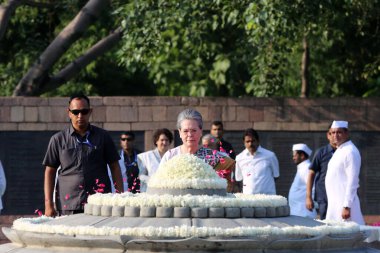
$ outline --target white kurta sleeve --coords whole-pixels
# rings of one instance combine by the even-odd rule
[[[271,165],[272,169],[272,174],[274,178],[278,178],[280,176],[279,169],[279,163],[277,158],[275,154],[273,152],[272,160],[271,158],[272,167]]]
[[[345,172],[347,177],[347,181],[344,198],[344,202],[343,203],[344,207],[352,207],[352,205],[357,195],[357,190],[359,187],[359,178],[361,163],[361,158],[359,152],[353,152],[354,155],[346,157],[345,166]]]
[[[238,181],[242,181],[243,179],[242,170],[240,166],[239,160],[237,159],[236,158],[235,173],[235,180]]]

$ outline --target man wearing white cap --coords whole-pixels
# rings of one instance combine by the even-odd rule
[[[364,224],[364,219],[360,207],[360,201],[356,191],[359,187],[359,178],[361,163],[361,157],[359,152],[355,145],[349,140],[348,123],[347,121],[333,121],[331,128],[331,132],[333,141],[337,148],[329,163],[325,181],[328,201],[328,207],[326,217],[327,220],[349,221],[353,221],[359,224]]]
[[[314,209],[310,211],[306,208],[305,202],[306,196],[306,188],[308,176],[309,168],[311,163],[309,159],[312,151],[306,144],[301,143],[299,144],[294,144],[292,149],[293,151],[293,160],[297,167],[297,171],[294,179],[290,189],[288,198],[290,209],[290,214],[293,215],[312,218],[316,218],[316,210]]]

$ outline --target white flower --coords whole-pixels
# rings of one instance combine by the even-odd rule
[[[115,206],[149,207],[218,207],[278,207],[287,205],[287,199],[284,197],[276,195],[270,195],[258,194],[254,195],[246,194],[229,194],[226,196],[221,196],[213,195],[215,196],[201,195],[167,195],[169,194],[161,195],[156,195],[144,193],[130,194],[102,194],[99,193],[89,196],[87,203],[100,206],[104,205]]]
[[[100,227],[90,226],[73,226],[63,225],[45,224],[49,221],[62,218],[63,217],[53,218],[43,216],[38,218],[21,218],[16,220],[13,224],[13,229],[18,230],[31,232],[57,234],[72,235],[92,235],[97,236],[122,235],[140,237],[174,237],[178,238],[199,237],[210,237],[214,236],[223,237],[236,237],[245,236],[250,237],[266,235],[301,236],[339,235],[355,233],[360,231],[360,226],[353,222],[335,222],[313,227],[299,226],[277,227],[270,226],[260,227],[243,227],[229,228],[225,229],[220,227],[198,227],[185,225],[169,227],[151,227],[153,226],[143,227],[120,228],[105,226]]]
[[[193,155],[187,154],[182,154],[174,157],[163,164],[151,178],[148,183],[148,187],[154,188],[175,189],[226,189],[227,185],[227,181],[224,179],[219,177],[210,165]]]

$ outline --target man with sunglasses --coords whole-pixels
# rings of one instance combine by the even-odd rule
[[[135,135],[132,131],[126,131],[121,133],[120,138],[120,143],[121,149],[119,154],[121,158],[119,161],[120,166],[124,184],[124,190],[129,192],[134,193],[140,192],[140,184],[139,173],[138,160],[137,155],[141,152],[134,147]]]
[[[109,134],[104,130],[88,123],[92,111],[88,97],[82,94],[70,96],[69,107],[67,111],[71,124],[68,128],[55,134],[51,137],[43,163],[45,167],[45,179],[44,183],[45,205],[45,216],[68,215],[83,212],[88,195],[98,192],[104,193],[111,192],[111,183],[108,176],[107,165],[108,163],[117,192],[123,192],[123,185],[122,178],[118,161],[120,159],[115,146]],[[60,167],[57,176],[55,207],[54,206],[53,195],[55,179],[58,167]]]

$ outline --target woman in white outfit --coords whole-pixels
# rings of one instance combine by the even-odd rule
[[[138,154],[137,159],[138,157],[139,176],[141,185],[140,186],[140,192],[146,192],[147,183],[149,179],[156,171],[161,161],[162,157],[168,150],[173,140],[173,135],[168,129],[164,128],[163,129],[159,129],[154,133],[153,137],[153,141],[156,148],[153,150]]]

